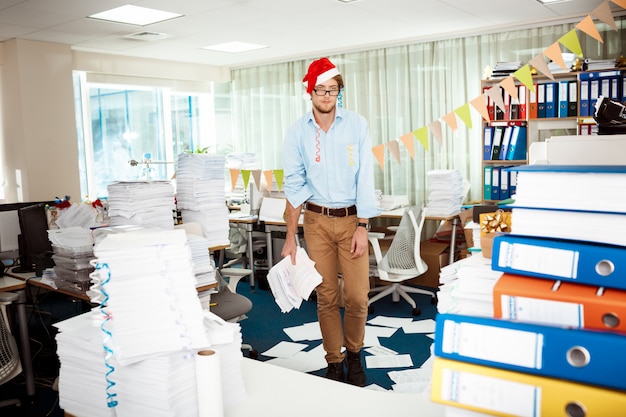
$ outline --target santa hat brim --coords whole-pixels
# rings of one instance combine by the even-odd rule
[[[318,76],[316,81],[313,87],[326,81],[340,74],[337,68],[335,67],[330,69],[319,75]],[[306,81],[302,84],[308,89],[308,81]]]

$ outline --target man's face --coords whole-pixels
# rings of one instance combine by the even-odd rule
[[[311,93],[313,107],[320,113],[330,113],[335,109],[337,98],[339,91],[338,83],[334,78],[317,85]]]

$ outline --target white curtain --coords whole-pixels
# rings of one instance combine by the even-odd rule
[[[373,146],[387,143],[437,120],[480,95],[480,81],[487,66],[493,67],[498,61],[520,61],[525,64],[575,27],[574,23],[553,26],[452,39],[329,56],[344,77],[345,89],[342,105],[363,115],[369,122]],[[235,136],[233,146],[236,151],[255,152],[263,169],[282,169],[282,141],[287,128],[311,106],[303,97],[304,90],[301,81],[312,59],[233,70],[233,115]],[[428,150],[415,140],[415,160],[400,142],[400,163],[385,149],[385,169],[375,166],[376,186],[386,194],[407,194],[412,204],[426,204],[427,197],[426,172],[436,169],[457,169],[472,183],[468,201],[477,202],[482,199],[482,161],[481,118],[472,108],[472,128],[468,128],[458,117],[458,128],[454,133],[441,119],[442,139],[440,144],[429,131]],[[624,48],[624,33],[620,19],[618,32],[603,24],[597,24],[605,43],[577,31],[585,57],[593,59],[618,57]]]

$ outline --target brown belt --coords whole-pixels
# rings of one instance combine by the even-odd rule
[[[341,208],[329,208],[321,206],[308,202],[307,201],[305,208],[310,211],[330,217],[343,217],[356,214],[357,210],[355,204],[349,207]]]

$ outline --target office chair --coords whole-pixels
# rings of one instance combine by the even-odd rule
[[[18,350],[16,342],[10,331],[8,317],[6,311],[6,305],[10,304],[18,298],[17,294],[8,292],[0,294],[0,385],[9,381],[22,372],[21,364]],[[5,400],[0,400],[0,407],[4,407],[12,405],[21,406],[21,401],[18,399],[9,399]]]
[[[437,298],[435,292],[401,284],[406,281],[418,277],[426,272],[428,268],[427,264],[423,261],[420,255],[420,246],[421,234],[425,218],[425,212],[419,207],[414,206],[406,208],[397,231],[387,252],[383,255],[380,246],[379,240],[386,236],[382,233],[368,232],[368,238],[374,250],[375,263],[371,268],[370,274],[391,284],[373,288],[370,293],[378,293],[368,300],[369,313],[374,312],[373,303],[388,295],[392,295],[392,300],[397,303],[402,296],[413,308],[412,315],[417,316],[421,314],[421,310],[417,307],[415,302],[407,293],[414,293],[430,295],[432,304],[437,304]]]

